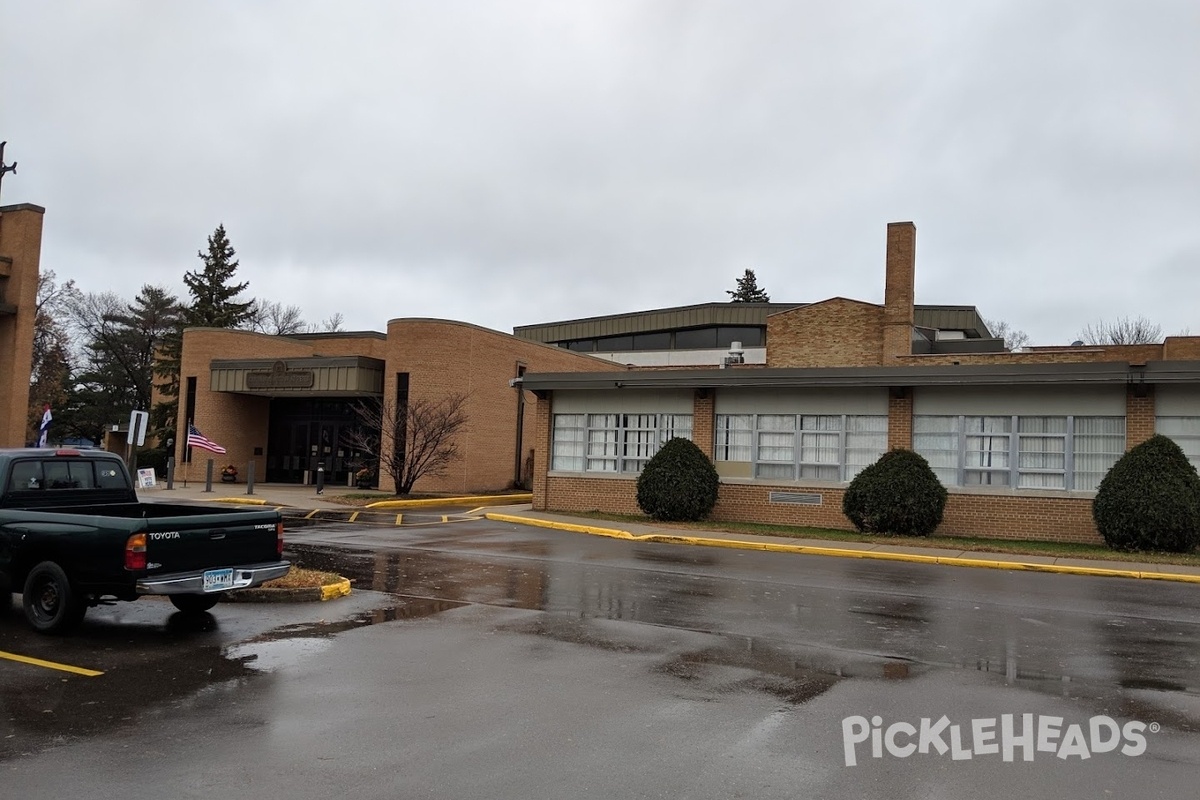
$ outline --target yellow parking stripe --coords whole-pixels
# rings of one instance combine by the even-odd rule
[[[62,664],[0,651],[0,659],[5,659],[21,663],[78,674],[89,677],[95,677],[104,674],[103,672],[64,664]]]
[[[349,519],[351,523],[355,522],[361,512],[359,511],[353,511]]]
[[[395,525],[399,527],[402,523],[403,514],[397,514],[396,516]]]

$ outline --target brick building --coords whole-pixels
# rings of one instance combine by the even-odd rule
[[[44,208],[30,204],[16,204],[0,207],[0,447],[22,447],[28,442],[30,377],[32,365],[42,227]]]
[[[549,371],[596,370],[610,365],[595,358],[461,322],[412,318],[390,320],[386,331],[273,336],[238,330],[194,328],[184,332],[180,378],[180,410],[175,442],[185,443],[189,421],[207,438],[228,449],[226,455],[214,456],[207,450],[177,446],[179,474],[200,480],[209,457],[219,466],[229,463],[244,471],[252,461],[257,479],[275,482],[313,482],[319,465],[330,485],[349,484],[354,471],[367,455],[352,448],[346,433],[360,423],[353,410],[357,401],[387,399],[401,407],[406,403],[464,392],[468,422],[456,441],[463,456],[443,476],[421,479],[414,488],[422,492],[474,492],[504,489],[531,479],[534,409],[509,383],[529,370]],[[379,475],[380,489],[395,489],[388,474]]]
[[[533,505],[545,510],[636,513],[636,474],[663,440],[688,435],[714,461],[722,481],[714,519],[851,528],[840,510],[848,480],[889,448],[911,448],[925,456],[951,493],[940,533],[1098,542],[1090,505],[1099,481],[1123,452],[1159,431],[1177,440],[1195,463],[1200,463],[1200,337],[1170,337],[1158,345],[1041,347],[1010,353],[990,335],[972,307],[914,306],[915,226],[906,222],[887,225],[884,305],[835,298],[814,304],[759,309],[764,318],[761,364],[748,363],[735,346],[718,368],[647,368],[551,374],[530,369],[520,385],[537,402]],[[605,338],[626,336],[618,327],[654,326],[663,344],[662,311],[517,329],[570,349],[573,342],[595,341],[579,349],[598,353]]]

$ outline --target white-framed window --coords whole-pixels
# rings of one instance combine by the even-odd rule
[[[745,414],[717,415],[715,422],[715,460],[720,461],[750,462],[752,458],[753,415]]]
[[[877,460],[887,448],[887,416],[785,414],[717,414],[715,421],[715,457],[717,461],[752,462],[754,478],[769,480],[811,479],[837,481],[848,481],[862,469]]]
[[[1200,417],[1192,416],[1161,416],[1156,418],[1156,433],[1166,436],[1174,441],[1181,447],[1191,463],[1200,471]]]
[[[638,473],[663,443],[674,437],[692,438],[692,414],[652,414],[554,414],[553,421],[551,469],[557,471],[624,473]]]
[[[1124,417],[918,415],[913,418],[913,448],[929,462],[943,484],[950,486],[995,486],[1092,491],[1125,450],[1125,421]]]
[[[583,471],[585,463],[586,441],[586,414],[559,414],[554,416],[552,438],[552,468],[565,471]]]

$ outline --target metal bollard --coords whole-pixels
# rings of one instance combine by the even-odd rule
[[[166,490],[172,490],[173,488],[175,465],[175,461],[174,456],[169,456],[167,459],[166,484]]]
[[[214,469],[214,463],[213,459],[208,459],[206,465],[206,482],[204,492],[212,492],[213,475]]]
[[[253,460],[248,463],[247,476],[247,486],[246,495],[254,495],[255,466],[255,462]]]
[[[316,494],[319,495],[323,494],[324,486],[324,467],[323,462],[318,464],[316,483]]]

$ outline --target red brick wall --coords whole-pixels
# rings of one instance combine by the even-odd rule
[[[1167,337],[1164,343],[1162,356],[1162,360],[1200,360],[1200,336]]]
[[[911,389],[904,388],[892,390],[889,396],[888,411],[888,449],[912,449],[912,418],[913,398]]]
[[[458,443],[464,459],[451,466],[444,477],[422,479],[413,490],[425,492],[461,492],[492,491],[508,488],[516,478],[518,397],[509,383],[523,363],[530,372],[595,371],[618,368],[608,362],[468,324],[441,320],[391,320],[386,341],[378,335],[292,339],[241,331],[193,328],[185,332],[181,374],[181,411],[176,436],[178,442],[186,441],[186,422],[182,412],[188,376],[197,378],[196,423],[205,436],[227,448],[227,455],[212,456],[218,466],[230,462],[242,469],[253,458],[257,477],[265,476],[265,456],[252,456],[255,447],[267,448],[269,398],[210,391],[210,366],[213,359],[279,359],[321,356],[365,356],[385,360],[385,397],[395,399],[397,372],[410,373],[410,397],[438,397],[455,390],[468,393],[468,425]],[[534,450],[539,427],[532,395],[526,393],[523,460]],[[211,455],[207,451],[193,450],[193,464],[188,471],[189,480],[203,479],[203,464]],[[382,489],[394,489],[387,474],[380,476]]]
[[[1162,359],[1162,345],[1122,345],[1086,348],[1045,349],[1028,352],[977,354],[954,354],[950,355],[932,354],[902,356],[895,361],[898,366],[927,366],[960,364],[964,365],[981,364],[1025,364],[1121,362],[1138,363]]]
[[[714,431],[715,421],[715,406],[713,390],[697,390],[695,395],[693,409],[693,425],[692,440],[709,459],[713,459],[713,454],[715,435]]]
[[[843,298],[835,298],[771,315],[767,317],[767,367],[806,367],[875,366],[880,364],[883,345],[883,307]]]
[[[44,208],[20,203],[0,213],[0,302],[16,307],[16,314],[0,314],[0,447],[23,447],[33,432],[30,428],[30,401],[29,394],[35,324],[37,293]]]
[[[225,464],[235,464],[243,472],[253,458],[258,481],[265,477],[266,456],[253,456],[254,448],[259,447],[265,455],[267,446],[269,398],[210,391],[210,364],[213,359],[277,359],[310,357],[314,353],[309,345],[289,339],[244,331],[195,327],[184,332],[181,362],[179,408],[176,433],[178,459],[177,478],[191,481],[203,480],[206,462],[210,458],[214,460],[214,480],[219,480],[219,468]],[[220,455],[193,447],[191,464],[185,467],[186,450],[182,443],[186,442],[186,397],[188,377],[196,377],[195,424],[205,437],[226,448],[228,453]]]
[[[1102,544],[1091,517],[1091,500],[1086,498],[983,495],[953,492],[949,497],[943,522],[935,535],[1017,539]],[[844,488],[780,486],[723,483],[711,519],[715,521],[746,522],[853,530],[853,526],[841,511]],[[544,494],[549,501],[541,510],[568,512],[593,511],[623,514],[640,514],[636,501],[636,481],[631,479],[583,478],[573,477],[548,477]],[[768,502],[769,491],[820,493],[822,505],[793,505]]]
[[[1131,449],[1154,435],[1156,426],[1154,386],[1143,386],[1145,396],[1137,396],[1133,387],[1127,388],[1126,411],[1126,433],[1127,449]]]
[[[548,475],[551,453],[551,435],[552,427],[551,402],[549,397],[537,398],[534,407],[535,415],[534,428],[526,428],[532,435],[534,452],[533,499],[533,507],[537,510],[546,510],[548,506]]]
[[[507,488],[513,484],[516,470],[517,393],[508,383],[517,376],[521,364],[531,373],[624,370],[620,365],[553,346],[533,342],[463,322],[418,318],[391,320],[388,325],[387,370],[385,376],[384,397],[395,400],[397,372],[409,372],[409,400],[441,397],[453,392],[468,393],[468,425],[458,439],[462,459],[449,467],[443,476],[422,478],[414,487],[414,492],[457,493],[488,492]],[[526,443],[522,447],[522,463],[539,441],[539,422],[534,403],[526,402],[524,423]],[[381,488],[394,489],[386,475],[381,477]]]
[[[896,357],[912,355],[912,332],[914,320],[916,227],[910,222],[888,223],[887,232],[885,282],[884,328],[880,363],[889,364]]]

